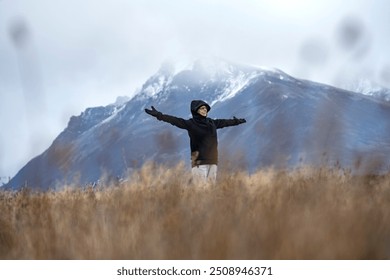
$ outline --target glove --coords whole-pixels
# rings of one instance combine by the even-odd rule
[[[161,117],[162,113],[158,111],[152,106],[151,105],[151,109],[149,109],[145,108],[145,112],[150,115],[157,118]]]
[[[246,123],[246,120],[244,118],[240,119],[239,119],[234,116],[233,118],[236,122],[238,124]]]

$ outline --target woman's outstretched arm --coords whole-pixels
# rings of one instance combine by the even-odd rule
[[[214,122],[216,126],[217,129],[226,127],[231,126],[235,126],[246,122],[247,121],[243,118],[239,119],[235,117],[232,118],[234,119],[215,119]]]
[[[145,112],[150,115],[157,118],[158,120],[163,121],[182,129],[187,129],[187,121],[181,118],[180,118],[173,116],[164,114],[158,111],[152,106],[151,105],[151,109],[149,109],[145,108]]]

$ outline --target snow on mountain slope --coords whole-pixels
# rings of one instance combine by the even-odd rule
[[[308,81],[296,79],[276,69],[267,69],[219,61],[199,60],[191,68],[175,72],[165,65],[154,75],[146,81],[137,95],[127,101],[114,103],[105,107],[89,108],[79,116],[71,118],[66,128],[46,151],[26,164],[10,182],[7,186],[16,189],[24,185],[44,189],[75,182],[82,185],[97,181],[103,176],[108,180],[114,180],[141,166],[149,160],[170,165],[182,160],[189,164],[189,141],[187,132],[157,120],[144,113],[144,108],[154,106],[164,113],[190,119],[190,101],[201,98],[213,106],[208,117],[215,118],[230,118],[234,116],[246,118],[248,123],[239,126],[219,130],[220,170],[227,168],[227,162],[251,172],[264,167],[292,168],[302,165],[328,165],[354,169],[359,172],[386,172],[390,164],[390,104],[381,99]]]

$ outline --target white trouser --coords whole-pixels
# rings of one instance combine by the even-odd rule
[[[209,181],[210,182],[214,183],[216,182],[217,170],[217,165],[213,164],[211,165],[202,165],[196,166],[192,168],[192,175],[195,180]]]

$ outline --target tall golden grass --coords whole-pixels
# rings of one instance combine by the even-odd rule
[[[183,165],[170,169],[150,164],[131,176],[127,182],[97,189],[67,186],[61,191],[37,192],[26,190],[15,192],[0,191],[0,258],[5,259],[390,259],[390,176],[354,176],[341,170],[321,169],[305,169],[289,172],[263,170],[251,175],[241,172],[222,173],[216,185],[193,184]]]

